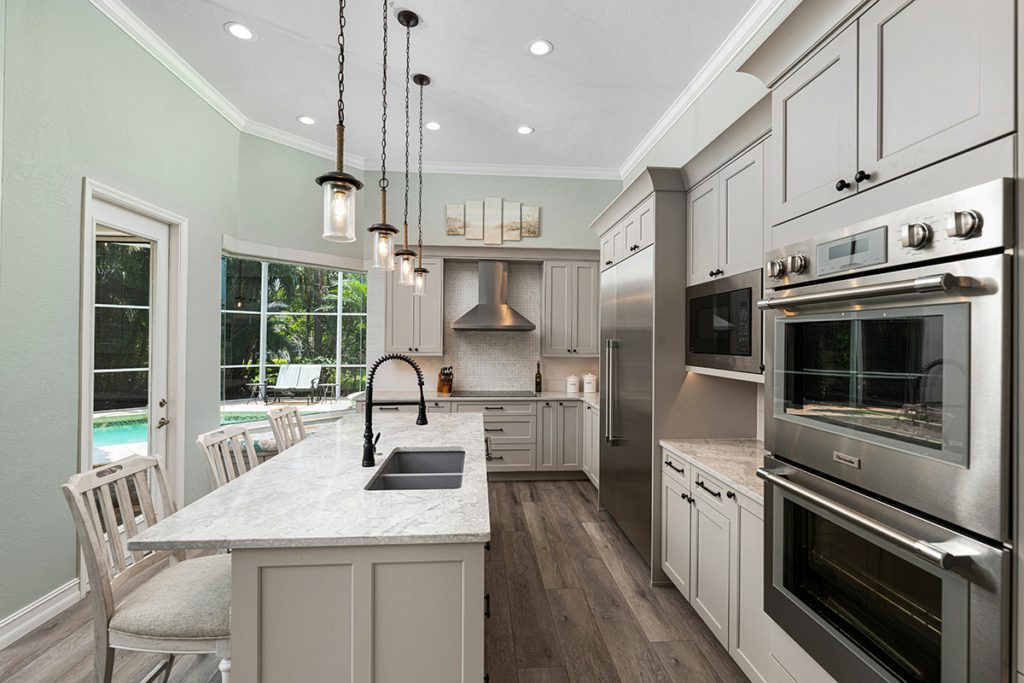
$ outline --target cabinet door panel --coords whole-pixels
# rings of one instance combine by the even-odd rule
[[[558,402],[559,440],[558,444],[559,448],[556,465],[558,470],[569,471],[582,470],[582,404],[578,401]]]
[[[654,197],[651,196],[638,206],[629,216],[624,223],[625,236],[624,240],[627,256],[648,246],[654,242]]]
[[[527,472],[535,470],[536,462],[536,444],[506,444],[502,445],[492,444],[491,452],[495,458],[487,463],[487,472]]]
[[[689,492],[673,479],[666,477],[662,477],[662,568],[685,598],[690,600],[690,579],[691,505],[688,498]]]
[[[776,167],[772,173],[773,225],[847,197],[856,191],[853,177],[857,169],[857,26],[852,24],[776,87],[772,94],[772,143],[776,152],[771,156]],[[852,184],[850,188],[837,191],[836,184],[841,178]]]
[[[572,273],[573,278],[570,301],[573,328],[572,341],[572,355],[597,355],[599,342],[598,315],[599,283],[599,272],[596,264],[589,262],[577,262],[573,264]]]
[[[539,438],[537,452],[536,470],[541,471],[552,471],[557,469],[557,456],[560,444],[560,428],[557,402],[546,401],[538,404],[538,426]]]
[[[766,637],[773,623],[764,611],[764,588],[763,521],[760,515],[764,513],[760,505],[745,500],[738,505],[734,533],[733,557],[734,567],[729,576],[732,583],[730,653],[751,681],[766,681],[771,667],[770,640]]]
[[[573,322],[570,315],[572,307],[573,263],[568,261],[549,261],[544,263],[544,305],[542,339],[542,355],[567,355],[572,344]]]
[[[881,0],[860,18],[859,121],[859,167],[872,175],[867,184],[880,183],[957,153],[1014,130],[1014,4],[1012,0]]]
[[[728,648],[729,620],[730,525],[730,519],[698,497],[692,511],[690,588],[691,604],[723,646]]]
[[[583,407],[582,428],[582,471],[591,478],[591,467],[593,447],[593,443],[591,425],[591,419],[592,407],[588,405]]]
[[[412,353],[417,344],[416,298],[413,294],[413,288],[401,285],[398,280],[399,276],[398,270],[385,274],[386,280],[386,318],[385,322],[386,350],[390,353]]]
[[[443,332],[444,328],[443,297],[444,282],[443,271],[443,262],[439,259],[424,259],[423,264],[429,271],[426,280],[425,292],[416,304],[417,308],[417,330],[418,338],[414,347],[419,355],[441,355],[443,351]]]
[[[763,257],[764,213],[763,193],[764,177],[764,149],[762,143],[737,158],[720,172],[721,228],[720,232],[719,259],[720,267],[726,276],[742,273],[760,267]]]
[[[688,195],[687,240],[687,284],[692,285],[712,279],[710,272],[718,269],[719,257],[719,215],[720,211],[718,191],[720,175],[716,174],[690,190]]]

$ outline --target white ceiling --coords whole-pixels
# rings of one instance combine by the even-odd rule
[[[437,120],[443,128],[425,134],[424,160],[431,165],[507,165],[587,169],[615,174],[753,4],[754,0],[427,0],[390,0],[419,13],[423,23],[412,31],[412,71],[427,73],[434,82],[425,91],[425,120]],[[332,148],[336,105],[337,2],[330,0],[125,0],[124,4],[250,120]],[[382,4],[365,0],[348,0],[346,91],[347,152],[365,158],[366,168],[379,168]],[[389,18],[389,168],[402,163],[404,32],[391,11]],[[222,30],[227,21],[240,21],[255,30],[258,39],[244,43]],[[525,47],[534,38],[550,39],[556,49],[547,57],[534,57]],[[318,123],[310,128],[294,120],[299,113],[312,115]],[[535,134],[521,137],[514,131],[523,124],[535,127]]]

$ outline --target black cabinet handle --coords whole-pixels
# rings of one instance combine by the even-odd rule
[[[693,500],[687,494],[683,493],[680,494],[680,495],[683,501],[690,502]]]
[[[490,605],[490,596],[488,592],[484,597],[485,606],[484,610],[484,614],[485,618],[490,618],[491,614]]]
[[[671,460],[667,460],[663,463],[671,469],[677,471],[678,473],[685,474],[685,470],[681,468],[676,467]]]
[[[703,489],[713,496],[720,499],[722,496],[720,491],[715,491],[706,486],[702,481],[698,480],[696,482],[697,486]]]
[[[396,406],[378,406],[379,411],[398,411],[400,407]]]
[[[496,456],[492,454],[486,454],[485,458],[489,463],[489,461],[498,460],[504,460],[503,456]]]
[[[850,183],[844,179],[841,179],[836,182],[835,187],[837,191],[843,191],[851,187]]]
[[[613,261],[609,260],[607,260],[606,262],[605,260],[605,265],[612,265]]]
[[[736,495],[735,493],[731,491],[727,491],[726,496],[730,499],[736,499]]]
[[[491,545],[489,541],[484,543],[484,550],[489,552],[491,549]]]
[[[710,270],[708,274],[709,277],[714,277],[715,273],[714,270]]]
[[[504,406],[484,406],[485,410],[504,410]]]
[[[862,170],[858,170],[854,176],[854,180],[859,183],[871,179],[871,174],[866,172]]]
[[[418,352],[419,351],[418,347],[414,349],[416,350],[414,351]]]
[[[485,428],[484,432],[502,432],[505,430],[502,428]]]

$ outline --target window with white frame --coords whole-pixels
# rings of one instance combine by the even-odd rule
[[[364,388],[366,371],[366,273],[224,256],[222,262],[221,404],[249,402],[263,398],[267,387],[274,387],[280,367],[284,365],[321,365],[320,389],[312,400],[337,399]]]

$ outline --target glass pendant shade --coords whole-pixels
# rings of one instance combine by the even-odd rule
[[[356,189],[351,185],[342,181],[335,180],[326,182],[322,185],[324,202],[323,228],[323,239],[334,242],[354,242],[356,238],[355,213],[354,206]]]
[[[373,239],[374,268],[379,270],[392,271],[395,269],[395,256],[394,252],[395,242],[394,238],[395,232],[393,227],[386,226],[391,229],[377,229],[371,228]]]
[[[413,294],[416,296],[422,296],[425,294],[427,269],[422,268],[416,268],[414,271],[414,289]]]
[[[401,285],[410,286],[414,286],[414,272],[416,265],[416,253],[407,249],[402,249],[397,252],[397,256],[399,273],[399,281]]]

